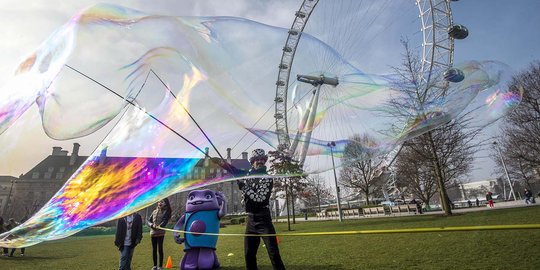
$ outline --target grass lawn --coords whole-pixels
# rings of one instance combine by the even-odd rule
[[[280,237],[280,250],[287,269],[539,269],[540,261],[540,230],[509,230],[507,231],[481,231],[430,233],[416,233],[336,236]],[[119,254],[113,244],[113,236],[101,236],[72,237],[62,240],[44,243],[27,249],[27,257],[0,258],[0,269],[117,269]],[[342,223],[335,221],[303,222],[293,225],[294,232],[387,229],[454,226],[540,223],[540,207],[524,207],[526,208],[504,209],[475,212],[447,217],[429,215],[423,216],[407,216],[392,218],[370,218],[358,220],[347,220]],[[222,265],[222,269],[244,269],[243,254],[243,238],[229,236],[219,238],[217,253]],[[141,245],[136,248],[132,268],[137,269],[151,269],[152,264],[151,247],[148,234],[145,234]],[[182,246],[175,244],[169,232],[165,240],[165,256],[173,256],[173,265],[176,269],[183,254]],[[258,257],[260,269],[271,269],[266,250],[261,246]],[[243,231],[243,225],[232,225],[220,231],[224,233],[239,233]],[[286,224],[281,223],[276,225],[277,232],[286,232]]]

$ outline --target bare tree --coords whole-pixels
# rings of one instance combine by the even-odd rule
[[[432,198],[437,192],[437,183],[433,173],[433,169],[430,162],[424,156],[417,153],[413,147],[404,147],[397,158],[395,166],[396,168],[396,173],[398,176],[396,185],[416,197],[421,199],[428,207]]]
[[[529,188],[533,188],[534,183],[539,184],[540,156],[540,62],[536,62],[531,64],[529,68],[513,77],[510,87],[512,89],[523,89],[523,96],[520,105],[506,116],[504,122],[503,135],[500,139],[500,143],[502,154],[510,174],[512,178],[521,182]],[[495,148],[493,157],[499,165],[501,162]]]
[[[384,159],[377,156],[376,153],[371,152],[367,146],[373,143],[373,139],[366,135],[355,135],[349,139],[350,142],[345,147],[342,161],[344,165],[340,171],[340,177],[339,182],[344,186],[363,193],[365,195],[367,204],[369,204],[370,196],[373,193],[382,186],[382,178],[379,177],[384,169],[382,166],[384,163]]]
[[[306,202],[307,206],[312,207],[317,206],[320,213],[321,209],[321,201],[329,199],[333,196],[331,191],[324,179],[318,175],[311,175],[306,178],[307,185],[303,192],[300,193],[300,197]]]
[[[457,119],[448,119],[446,123],[442,124],[436,128],[427,129],[424,133],[408,141],[404,147],[403,155],[410,155],[402,159],[401,166],[411,166],[415,163],[420,171],[415,172],[405,168],[397,170],[411,175],[403,178],[414,182],[409,186],[417,186],[416,195],[428,198],[430,191],[424,189],[430,186],[432,179],[436,182],[442,207],[446,215],[452,214],[446,187],[468,173],[471,168],[472,156],[475,150],[472,141],[476,139],[481,130],[469,128],[470,118],[468,113],[464,113]],[[393,108],[394,116],[410,122],[411,117],[416,122],[427,121],[438,112],[431,112],[424,110],[431,103],[447,95],[446,91],[448,87],[441,79],[434,75],[433,83],[427,85],[419,80],[421,69],[419,57],[411,51],[407,41],[402,41],[405,51],[402,65],[394,69],[399,77],[400,83],[395,85],[402,95],[391,100],[388,105]],[[412,162],[413,155],[415,162],[408,164],[404,161]],[[423,182],[428,185],[421,188]],[[418,112],[412,116],[411,112]],[[404,127],[393,127],[395,129]],[[414,181],[419,182],[415,185]]]

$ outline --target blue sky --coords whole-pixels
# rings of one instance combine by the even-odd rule
[[[454,22],[465,25],[471,33],[467,39],[455,41],[455,62],[470,60],[498,60],[507,64],[518,71],[527,67],[531,61],[540,60],[540,32],[538,28],[540,24],[540,0],[463,0],[452,3]],[[34,49],[51,33],[65,22],[78,10],[101,1],[87,0],[74,1],[52,0],[29,1],[11,0],[0,0],[0,30],[3,36],[0,46],[0,85],[9,77],[21,58]],[[220,1],[200,0],[194,1],[180,0],[141,1],[114,0],[108,2],[143,10],[149,13],[183,16],[212,15],[222,15],[243,17],[282,27],[290,27],[294,12],[302,1],[283,1],[242,0]],[[8,162],[0,162],[0,175],[6,174],[15,175],[25,172],[51,152],[52,145],[59,145],[70,151],[73,142],[78,141],[82,146],[81,150],[83,154],[88,154],[103,135],[98,133],[96,137],[58,142],[48,139],[37,141],[32,137],[33,132],[42,132],[39,125],[20,125],[21,139],[17,142],[0,141],[2,145],[13,145],[10,149],[4,150],[3,155],[10,157]],[[489,158],[480,158],[475,161],[475,168],[469,180],[482,180],[492,176],[494,164]],[[400,61],[396,57],[399,47],[395,47],[394,56],[388,53],[383,56],[392,58],[380,62],[386,66]],[[395,0],[396,5],[404,5],[414,13],[413,0]],[[392,26],[396,38],[400,33],[399,26]],[[29,120],[36,120],[36,111],[33,115],[24,116]],[[401,14],[387,14],[388,20]],[[498,131],[495,126],[491,131],[495,136]],[[478,156],[486,156],[487,152],[481,152]],[[368,56],[377,54],[367,52]]]
[[[532,61],[540,61],[540,18],[539,14],[540,8],[540,1],[534,0],[519,0],[515,1],[493,0],[477,0],[473,1],[460,1],[452,3],[454,22],[465,25],[470,31],[469,37],[455,42],[455,62],[472,59],[485,60],[496,60],[506,63],[516,72],[526,69]],[[478,180],[497,177],[494,173],[495,164],[491,158],[487,157],[488,151],[477,152],[477,158],[474,163],[475,167],[471,176],[471,180]],[[499,126],[495,125],[488,130],[494,136],[500,134]]]
[[[530,62],[540,60],[540,1],[534,0],[517,0],[513,1],[497,0],[471,0],[467,1],[452,2],[454,22],[465,25],[470,30],[470,35],[466,40],[456,41],[456,52],[455,56],[457,61],[469,59],[486,59],[502,61],[518,71],[528,66]]]

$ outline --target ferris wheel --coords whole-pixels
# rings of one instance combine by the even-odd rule
[[[310,18],[320,8],[319,0],[304,0],[299,9],[295,14],[295,18],[289,30],[287,39],[282,49],[283,53],[278,68],[278,77],[276,81],[275,110],[274,117],[279,150],[286,151],[297,158],[303,164],[311,138],[319,98],[322,87],[337,87],[340,83],[339,79],[331,74],[327,74],[324,70],[319,70],[317,74],[293,74],[294,62],[298,47],[302,39],[302,36]],[[454,53],[454,40],[466,38],[469,32],[463,25],[457,25],[452,22],[451,0],[414,0],[418,10],[418,16],[421,24],[422,44],[421,69],[419,81],[425,86],[436,87],[443,89],[447,87],[448,81],[459,80],[459,76],[450,76],[460,72],[452,68]],[[288,115],[290,96],[291,75],[295,76],[296,81],[312,85],[313,87],[309,108],[299,121],[305,130],[291,135],[290,122]],[[444,70],[447,81],[432,83],[434,70]],[[299,147],[299,136],[302,132],[303,146]],[[332,2],[337,4],[342,2]]]

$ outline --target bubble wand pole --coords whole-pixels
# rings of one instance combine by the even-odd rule
[[[141,111],[143,112],[151,118],[156,121],[182,139],[192,146],[197,150],[206,156],[206,157],[211,158],[208,153],[207,153],[197,146],[192,142],[183,136],[166,124],[153,115],[148,112],[133,102],[127,99],[113,90],[94,79],[90,77],[82,72],[66,64],[64,65],[79,74],[92,81],[104,88],[118,97],[124,100],[129,104]]]
[[[175,99],[177,102],[183,109],[188,115],[198,128],[208,141],[221,159],[221,160],[225,160],[221,154],[213,143],[211,139],[208,137],[206,133],[201,127],[191,114],[183,104],[179,102],[176,96],[171,90],[159,76],[151,69],[150,71],[154,74],[163,85]]]

